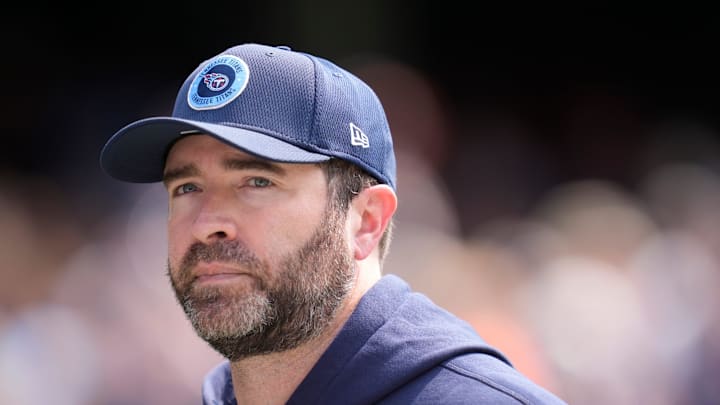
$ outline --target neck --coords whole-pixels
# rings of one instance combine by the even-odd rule
[[[231,363],[231,370],[234,392],[238,404],[285,404],[331,342],[333,336],[322,336],[297,348],[278,353],[254,356]]]
[[[296,348],[280,352],[248,357],[231,363],[231,372],[235,396],[238,404],[285,404],[331,343],[353,311],[362,297],[380,277],[379,271],[369,278],[358,275],[353,289],[333,320],[320,336]],[[359,275],[366,274],[370,272],[357,271]]]

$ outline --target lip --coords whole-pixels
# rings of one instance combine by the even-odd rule
[[[202,283],[213,282],[223,282],[236,279],[240,277],[250,277],[249,274],[237,268],[221,263],[213,262],[211,263],[201,263],[197,265],[192,274],[193,274],[194,282]]]
[[[246,274],[242,273],[222,273],[224,274],[204,275],[196,277],[194,282],[199,284],[227,282],[233,280],[243,277],[250,277]]]

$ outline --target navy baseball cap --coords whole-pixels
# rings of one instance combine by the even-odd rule
[[[314,163],[336,158],[348,161],[360,167],[383,183],[396,189],[396,163],[391,134],[384,109],[375,92],[362,80],[328,60],[283,46],[270,46],[250,43],[232,47],[200,64],[184,82],[178,93],[171,116],[145,118],[123,127],[108,140],[101,151],[100,164],[106,173],[119,180],[138,183],[158,182],[162,180],[166,156],[174,142],[187,134],[207,134],[249,153],[268,160],[289,163]]]

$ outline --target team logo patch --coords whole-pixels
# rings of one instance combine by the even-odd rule
[[[248,83],[249,75],[248,65],[241,59],[232,55],[220,55],[210,61],[197,75],[194,79],[188,92],[188,103],[190,107],[196,110],[200,110],[217,109],[229,103],[242,93]]]

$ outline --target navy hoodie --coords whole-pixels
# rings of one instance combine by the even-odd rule
[[[346,405],[392,404],[566,404],[562,400],[519,373],[503,355],[483,341],[469,324],[431,302],[426,296],[412,291],[406,282],[394,275],[386,275],[367,292],[335,339],[293,394],[286,404],[299,405],[341,404]],[[229,362],[225,361],[210,372],[205,379],[202,393],[204,405],[236,404],[230,374]]]

